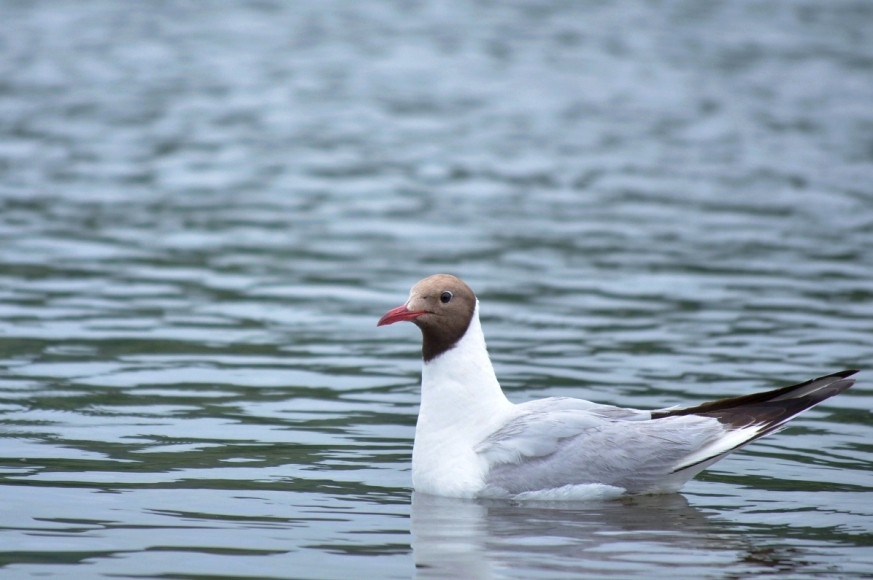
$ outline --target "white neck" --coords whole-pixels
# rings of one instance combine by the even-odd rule
[[[456,423],[468,425],[490,416],[499,408],[510,404],[503,393],[495,374],[487,349],[479,318],[477,302],[469,327],[456,346],[423,365],[420,415],[437,415],[449,426]]]
[[[496,378],[487,350],[479,319],[477,302],[470,325],[464,335],[455,346],[423,365],[421,401],[413,453],[413,481],[415,490],[442,495],[472,495],[481,487],[486,467],[473,448],[501,424],[514,407],[505,397]]]

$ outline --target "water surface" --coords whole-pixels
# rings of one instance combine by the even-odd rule
[[[189,3],[39,2],[0,4],[0,565],[0,576],[219,578],[459,578],[698,577],[861,578],[873,575],[873,392],[868,369],[854,389],[795,420],[790,428],[718,463],[675,495],[572,504],[459,501],[412,494],[409,467],[418,396],[420,338],[412,324],[376,329],[375,321],[425,275],[445,271],[461,275],[478,293],[491,356],[511,401],[567,395],[635,407],[663,407],[773,388],[846,368],[871,369],[873,338],[873,11],[867,2],[663,2],[645,3],[236,2],[205,8]]]

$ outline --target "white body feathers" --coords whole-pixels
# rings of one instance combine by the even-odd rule
[[[423,366],[421,404],[416,428],[412,465],[413,484],[416,491],[437,495],[461,497],[473,497],[483,489],[485,477],[489,469],[489,460],[475,450],[476,445],[484,440],[516,415],[515,406],[507,400],[500,387],[487,352],[484,337],[479,320],[478,305],[467,331],[456,346]]]

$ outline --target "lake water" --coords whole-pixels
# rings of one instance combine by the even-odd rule
[[[119,578],[701,578],[866,578],[873,575],[873,14],[873,3],[835,0],[688,2],[223,2],[2,2],[0,18],[0,577]],[[790,428],[718,463],[675,495],[570,504],[448,500],[411,493],[410,458],[418,400],[420,337],[413,325],[374,326],[419,278],[444,270],[462,276],[477,291],[490,350],[508,397],[517,402],[558,394],[650,409],[773,388],[846,368],[863,368],[857,387],[795,420]]]

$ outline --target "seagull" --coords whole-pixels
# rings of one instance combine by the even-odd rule
[[[605,405],[574,398],[552,397],[519,404],[510,403],[501,389],[488,354],[479,318],[479,302],[472,289],[460,279],[447,273],[427,277],[414,285],[405,304],[387,312],[378,322],[377,327],[410,320],[421,329],[423,339],[421,403],[416,427],[412,459],[412,479],[415,492],[439,496],[562,500],[676,492],[700,471],[758,438],[776,431],[794,416],[853,386],[855,370],[847,370],[774,390],[704,403],[695,407],[642,410]]]

